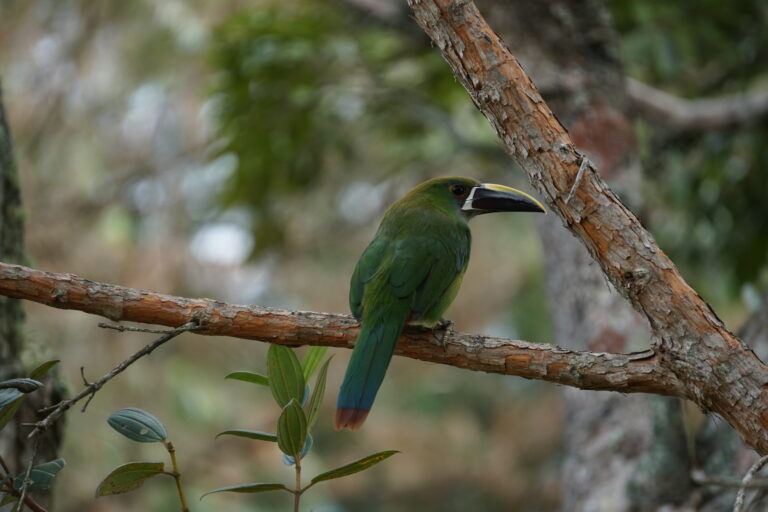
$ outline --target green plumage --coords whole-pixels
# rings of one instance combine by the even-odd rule
[[[352,276],[349,299],[352,312],[363,323],[348,366],[337,402],[336,428],[358,428],[366,418],[386,372],[400,334],[406,323],[416,323],[431,327],[438,323],[457,293],[469,260],[471,236],[467,221],[475,215],[497,211],[544,211],[540,203],[525,193],[497,185],[483,185],[473,179],[453,177],[430,180],[418,186],[388,209],[373,240],[363,253]]]
[[[480,183],[473,180],[458,178],[448,178],[426,182],[392,205],[386,213],[374,238],[361,257],[352,276],[349,299],[352,312],[362,323],[362,328],[351,358],[338,401],[338,408],[368,411],[374,399],[390,361],[398,338],[406,322],[415,322],[429,326],[436,324],[455,297],[469,260],[471,237],[467,221],[460,213],[460,206],[447,185],[454,182],[464,183],[468,190]]]

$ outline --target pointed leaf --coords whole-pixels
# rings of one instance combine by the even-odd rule
[[[301,363],[305,382],[308,382],[322,360],[329,347],[323,346],[311,346],[305,355]]]
[[[137,442],[159,442],[167,439],[167,433],[163,424],[154,416],[147,412],[137,408],[125,408],[113,413],[107,420],[110,426],[123,435]]]
[[[291,492],[285,485],[277,483],[253,483],[249,484],[244,484],[220,488],[204,493],[200,499],[210,494],[222,492],[253,493],[266,492],[276,490],[285,490]]]
[[[19,392],[19,389],[7,388],[9,391],[0,388],[0,432],[4,428],[17,412],[24,398]],[[59,360],[54,360],[42,364],[30,372],[30,379],[34,382],[43,377]]]
[[[277,435],[253,430],[239,429],[230,430],[224,431],[218,434],[216,438],[223,435],[230,435],[234,436],[247,438],[252,439],[273,442],[277,442]]]
[[[102,481],[97,488],[95,495],[97,497],[123,493],[131,491],[140,488],[147,479],[164,473],[164,463],[160,462],[132,462],[120,466],[115,469],[106,477]]]
[[[227,379],[231,379],[258,384],[265,386],[269,386],[269,378],[261,374],[255,372],[243,371],[239,371],[228,374],[225,378]]]
[[[30,483],[28,486],[28,490],[32,491],[48,489],[51,485],[53,480],[56,475],[66,464],[64,460],[60,458],[52,461],[34,466],[30,473]],[[18,491],[20,490],[25,479],[25,471],[15,477],[13,485],[14,489]]]
[[[6,406],[24,395],[22,391],[12,387],[8,387],[10,388],[0,389],[0,409]]]
[[[312,484],[333,479],[339,478],[365,470],[374,465],[399,452],[396,450],[389,450],[376,453],[363,458],[346,465],[318,475],[311,480]]]
[[[268,351],[268,368],[270,388],[275,399],[280,407],[284,408],[292,398],[298,403],[301,403],[305,392],[305,383],[302,371],[301,366],[293,350],[280,345],[272,344]]]
[[[296,401],[292,399],[283,410],[278,420],[277,442],[280,449],[284,453],[288,455],[295,456],[299,454],[304,446],[307,434],[307,426],[306,417],[303,410]]]
[[[30,393],[44,386],[43,383],[30,378],[15,378],[0,382],[0,389],[15,389],[20,391],[23,393]]]
[[[0,432],[15,415],[25,397],[22,393],[15,400],[11,402],[0,408]],[[17,392],[19,390],[11,390]]]
[[[60,362],[60,360],[50,360],[40,365],[31,371],[29,375],[30,378],[38,380],[45,376],[50,370],[54,366]]]
[[[333,356],[331,356],[326,361],[321,368],[315,383],[315,387],[309,403],[307,426],[308,431],[312,429],[317,419],[317,415],[324,396],[327,374],[329,364]]]

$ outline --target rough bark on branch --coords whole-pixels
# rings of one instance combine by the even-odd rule
[[[194,334],[230,336],[288,345],[322,345],[343,348],[353,348],[359,329],[359,323],[349,315],[286,310],[259,306],[236,305],[207,299],[186,298],[90,281],[74,275],[50,273],[22,266],[0,263],[0,295],[37,302],[56,308],[77,310],[105,317],[115,321],[128,321],[177,327],[191,321],[197,321],[201,326]],[[513,375],[587,389],[674,395],[682,393],[683,387],[674,374],[660,367],[658,356],[649,351],[638,354],[613,354],[564,350],[556,346],[464,333],[435,331],[421,328],[408,328],[401,337],[395,353],[408,357],[472,370]]]
[[[655,345],[663,366],[676,374],[685,387],[685,395],[706,410],[720,414],[737,430],[745,441],[763,455],[768,452],[768,369],[743,342],[729,332],[707,303],[686,283],[674,265],[636,218],[621,202],[590,164],[580,180],[576,179],[582,159],[570,138],[508,48],[488,25],[472,2],[467,0],[408,0],[417,21],[442,52],[457,78],[466,88],[477,107],[490,121],[506,150],[527,173],[532,184],[575,236],[583,242],[610,281],[648,320],[656,338]],[[573,190],[573,200],[565,200]]]

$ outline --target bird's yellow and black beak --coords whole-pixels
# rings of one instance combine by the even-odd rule
[[[546,213],[544,206],[537,200],[525,192],[506,186],[494,184],[482,184],[472,188],[461,209],[467,214],[473,215],[496,212],[537,212]]]

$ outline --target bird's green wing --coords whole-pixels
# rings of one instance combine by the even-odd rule
[[[383,260],[389,244],[386,238],[376,236],[363,253],[357,264],[352,276],[350,285],[349,300],[350,308],[354,316],[359,319],[362,315],[362,302],[365,286],[376,274],[380,269],[382,260]]]
[[[434,237],[423,237],[402,239],[396,243],[390,272],[390,286],[393,294],[399,298],[411,297],[411,310],[417,318],[439,301],[454,282],[463,272],[466,267],[468,256],[468,242],[453,244],[451,248],[444,242]]]

